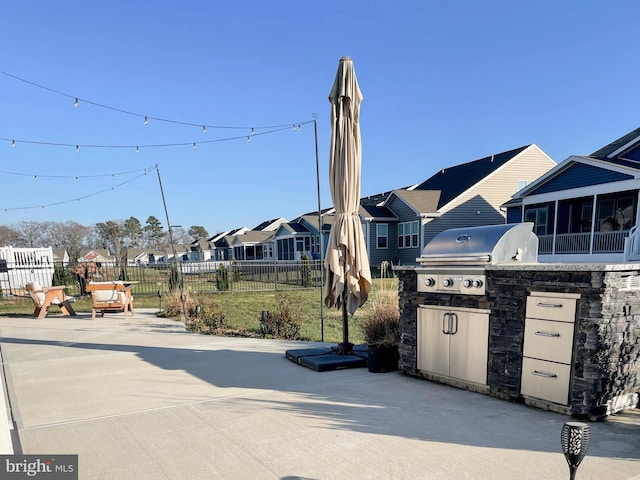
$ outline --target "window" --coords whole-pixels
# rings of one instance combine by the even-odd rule
[[[531,222],[534,224],[533,231],[536,235],[545,235],[547,227],[547,208],[545,205],[544,207],[532,208],[525,210],[525,222]]]
[[[526,180],[518,180],[517,183],[517,187],[516,191],[519,191],[531,183],[530,181]]]
[[[418,247],[419,231],[419,221],[414,221],[412,222],[406,222],[398,224],[398,248],[413,248]]]
[[[376,237],[377,239],[376,244],[378,249],[384,249],[388,248],[388,224],[376,224]]]

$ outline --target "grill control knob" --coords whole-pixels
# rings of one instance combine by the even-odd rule
[[[429,278],[425,278],[424,283],[425,286],[430,287],[434,286],[435,284],[436,283],[434,278],[428,277]]]
[[[463,285],[465,288],[469,288],[472,287],[473,283],[474,282],[470,279],[466,279],[463,281]]]
[[[450,278],[445,278],[443,281],[443,286],[446,288],[453,286],[454,282],[454,280]]]
[[[472,284],[474,288],[479,288],[483,286],[483,281],[479,279],[475,279]]]

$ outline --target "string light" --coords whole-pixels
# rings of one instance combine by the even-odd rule
[[[15,140],[12,140],[11,143],[11,147],[15,147],[16,145],[16,144]]]
[[[250,134],[252,135],[255,135],[256,132],[254,127],[253,129],[252,127],[251,132]]]
[[[203,124],[202,129],[203,134],[206,134],[207,133],[207,129],[205,125],[204,126]]]
[[[68,200],[60,201],[42,205],[34,205],[30,206],[14,207],[11,208],[5,207],[4,210],[6,214],[10,210],[23,210],[40,208],[45,209],[45,207],[57,206],[63,204],[79,202],[82,200],[108,192],[113,191],[117,188],[129,183],[146,175],[146,172],[138,175],[134,177],[122,182],[110,188],[105,189],[80,197],[76,197],[72,199]],[[157,169],[157,165],[153,169]]]
[[[118,112],[127,115],[139,117],[144,119],[144,123],[147,124],[149,120],[190,126],[201,127],[206,124],[208,128],[221,129],[240,129],[245,130],[251,127],[243,126],[221,125],[212,125],[206,122],[202,123],[188,122],[146,115],[96,102],[75,96],[20,77],[4,71],[0,71],[0,74],[4,75],[13,79],[30,85],[74,100],[74,106],[78,107],[80,101],[98,107]],[[256,130],[279,128],[288,126],[286,125],[268,125],[256,127]]]
[[[245,138],[247,139],[247,143],[250,143],[251,142],[251,138],[252,137],[248,136]]]
[[[197,145],[194,141],[193,145],[193,149],[196,150],[197,149]]]
[[[122,172],[111,173],[105,174],[83,175],[50,175],[44,174],[22,173],[8,171],[4,171],[0,170],[0,174],[20,176],[25,176],[34,177],[34,179],[39,178],[72,179],[78,181],[79,179],[90,178],[111,177],[115,178],[115,176],[123,176],[138,173],[146,172],[155,168],[156,167],[147,167],[144,169],[139,169]]]
[[[67,147],[75,147],[77,151],[81,148],[89,148],[104,149],[111,148],[134,149],[138,146],[140,148],[166,148],[184,146],[192,146],[194,142],[180,142],[160,144],[142,144],[138,145],[134,144],[88,144],[60,143],[36,140],[28,140],[20,139],[13,142],[19,142],[24,144],[50,146]],[[246,134],[237,136],[227,137],[208,140],[200,140],[198,144],[206,144],[230,141],[247,138]],[[268,135],[288,130],[291,126],[287,126],[281,127],[266,131],[256,131],[255,136],[259,136]],[[12,141],[8,138],[0,137],[0,141]],[[314,121],[308,121],[303,123],[311,123]]]
[[[136,153],[139,153],[140,151],[140,150],[139,146],[136,146]]]

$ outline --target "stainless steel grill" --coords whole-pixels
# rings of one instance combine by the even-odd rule
[[[420,265],[417,269],[418,277],[418,291],[429,292],[459,293],[473,295],[482,295],[486,293],[486,267],[490,265],[499,265],[537,263],[538,253],[538,238],[533,232],[533,223],[520,223],[451,229],[442,232],[435,237],[425,246],[421,255],[417,260]]]

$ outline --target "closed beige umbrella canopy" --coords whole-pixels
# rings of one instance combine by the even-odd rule
[[[361,143],[359,122],[360,104],[363,98],[358,85],[352,60],[344,56],[340,61],[334,84],[330,94],[332,130],[329,165],[329,182],[335,213],[330,233],[325,261],[325,266],[327,273],[327,290],[324,301],[327,306],[343,307],[344,335],[344,343],[348,343],[347,336],[347,311],[352,314],[366,302],[371,286],[371,278],[369,262],[360,219],[358,213],[361,189]]]

